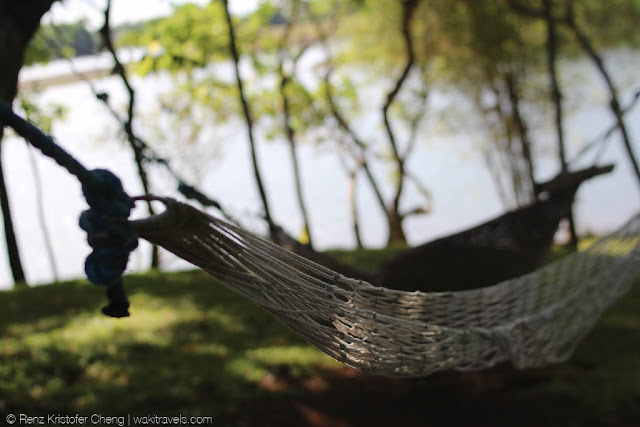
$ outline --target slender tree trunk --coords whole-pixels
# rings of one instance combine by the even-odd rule
[[[291,112],[287,87],[289,83],[294,76],[297,62],[306,48],[302,48],[298,54],[292,60],[292,70],[287,74],[284,69],[286,56],[289,51],[287,46],[294,21],[297,17],[298,9],[298,2],[294,1],[291,15],[288,20],[279,46],[280,54],[280,58],[278,66],[278,72],[280,79],[279,89],[283,105],[283,123],[289,148],[289,152],[293,168],[297,202],[303,221],[304,231],[307,237],[307,244],[313,249],[313,239],[311,230],[309,217],[305,202],[296,143],[295,132],[291,123]]]
[[[150,187],[147,172],[143,164],[144,159],[140,148],[132,141],[131,137],[127,137],[134,151],[134,158],[137,170],[143,189],[145,195],[150,195]],[[152,245],[151,263],[150,267],[153,269],[159,269],[159,251],[157,245]],[[152,201],[147,201],[147,209],[150,216],[155,215],[155,211],[151,202]]]
[[[602,58],[593,45],[588,37],[576,23],[573,11],[570,7],[567,15],[566,22],[569,27],[584,50],[589,56],[601,75],[608,89],[610,97],[610,108],[618,125],[626,151],[639,185],[640,185],[640,167],[633,151],[631,140],[625,123],[623,119],[623,113],[619,98],[618,92],[611,76],[604,63]]]
[[[228,0],[223,0],[229,36],[229,46],[234,65],[236,81],[240,100],[245,118],[250,147],[254,176],[258,190],[263,206],[265,219],[269,226],[269,231],[272,238],[276,237],[278,233],[277,227],[274,224],[269,206],[268,199],[261,174],[256,150],[256,146],[253,131],[253,121],[250,109],[245,96],[242,79],[240,75],[239,65],[240,59],[236,44],[235,32],[228,5]]]
[[[553,0],[543,0],[547,30],[547,64],[551,88],[552,100],[555,108],[555,124],[558,141],[558,155],[561,165],[561,172],[564,173],[568,172],[568,168],[566,156],[563,121],[562,94],[558,80],[556,67],[557,49],[557,40],[553,15]],[[569,227],[569,246],[577,250],[578,239],[575,224],[573,207],[571,207],[567,218]]]
[[[356,146],[359,153],[355,153],[355,149],[348,149],[354,161],[360,163],[370,184],[379,205],[389,222],[387,207],[381,192],[380,187],[369,166],[366,156],[366,144],[360,140],[353,129],[349,125],[338,109],[334,101],[328,74],[325,77],[325,94],[332,114],[338,125],[351,139]]]
[[[360,249],[364,248],[361,236],[357,203],[356,194],[357,182],[357,178],[358,168],[354,168],[353,170],[349,171],[348,190],[348,197],[350,209],[350,213],[352,225],[353,230],[357,248]]]
[[[406,245],[407,241],[406,236],[404,232],[403,225],[403,216],[399,213],[398,209],[399,205],[394,204],[388,208],[389,217],[389,236],[387,244],[388,246],[395,245]]]
[[[402,25],[402,33],[407,55],[406,63],[392,90],[388,93],[382,109],[384,125],[396,164],[397,170],[397,182],[395,194],[391,205],[387,207],[389,226],[389,235],[388,244],[406,244],[406,237],[402,225],[403,218],[399,211],[399,205],[404,185],[405,169],[405,158],[400,153],[396,139],[389,120],[389,109],[407,78],[413,66],[415,58],[412,40],[410,30],[410,25],[413,14],[418,3],[418,0],[403,0]]]
[[[356,242],[356,245],[358,249],[364,248],[361,235],[356,193],[357,195],[357,176],[360,169],[366,160],[362,157],[353,168],[350,168],[346,160],[343,155],[339,155],[340,162],[348,177],[347,194],[352,228]]]
[[[509,73],[505,76],[505,80],[510,102],[512,119],[519,137],[521,154],[525,169],[524,174],[520,169],[517,173],[521,181],[527,180],[521,183],[521,194],[524,198],[520,204],[527,204],[532,202],[534,198],[534,190],[535,184],[534,171],[534,167],[531,149],[531,142],[529,137],[528,128],[522,115],[520,105],[520,92],[519,87],[513,74]]]
[[[488,167],[489,173],[499,198],[502,204],[505,209],[510,206],[510,202],[507,196],[503,187],[501,178],[500,169],[496,164],[494,160],[490,151],[484,151],[484,156],[485,162]]]
[[[566,26],[571,30],[581,47],[585,51],[596,67],[601,75],[609,91],[610,97],[610,107],[622,136],[623,142],[630,162],[639,185],[640,185],[640,167],[633,151],[630,137],[623,119],[624,111],[621,106],[617,90],[602,58],[587,35],[578,25],[575,19],[575,15],[572,1],[568,1],[564,17],[559,18],[551,16],[553,20]],[[546,19],[545,10],[541,11],[522,4],[515,0],[508,0],[510,7],[515,11],[523,15],[535,18],[542,19]]]
[[[304,199],[298,155],[293,133],[288,136],[288,142],[290,155],[293,167],[297,202],[302,216],[304,229],[308,240],[307,244],[313,248],[313,240],[310,223],[308,212]],[[286,125],[288,132],[293,130],[289,124]],[[284,104],[288,103],[286,100]],[[288,110],[288,107],[284,108]]]
[[[521,185],[521,170],[519,157],[514,154],[514,132],[512,107],[508,101],[509,96],[505,97],[501,89],[496,85],[492,89],[496,97],[496,104],[495,111],[504,129],[504,142],[503,146],[498,145],[498,150],[495,173],[501,186],[507,204],[504,206],[509,209],[516,208],[522,206],[523,191]],[[506,180],[500,177],[506,175]],[[529,201],[529,195],[526,200]]]
[[[40,226],[48,256],[49,262],[53,277],[55,282],[59,282],[59,276],[54,252],[50,236],[46,222],[46,218],[43,203],[43,197],[41,176],[38,168],[37,161],[33,153],[33,150],[30,144],[26,144],[28,151],[30,161],[32,168],[36,192],[37,207]]]
[[[498,195],[504,208],[509,210],[514,204],[504,183],[503,172],[502,150],[499,147],[495,149],[490,145],[484,152],[484,157],[490,174]],[[484,107],[484,102],[480,93],[476,94],[475,101],[476,105],[480,108],[483,114],[483,118],[488,128],[494,128],[492,118],[491,120],[492,113],[496,115],[501,123],[505,128],[505,134],[508,135],[509,130],[504,120],[504,116],[502,104],[502,97],[499,88],[495,83],[491,86],[491,90],[495,97],[495,104],[491,107]],[[495,138],[495,145],[499,144],[500,138]]]
[[[283,103],[284,124],[293,168],[296,191],[297,202],[302,216],[304,227],[308,240],[308,245],[313,248],[313,241],[308,213],[304,199],[301,177],[294,130],[291,124],[291,114],[289,102],[289,98],[286,92],[286,88],[290,78],[285,75],[282,60],[279,67],[280,79],[280,92]]]
[[[2,61],[0,68],[0,98],[10,103],[12,102],[17,92],[18,73],[23,64],[25,51],[28,43],[38,28],[41,17],[51,6],[54,0],[34,0],[29,2],[18,2],[4,1],[0,3],[0,57]],[[5,181],[0,147],[0,206],[3,213],[5,237],[9,261],[14,281],[16,285],[25,283],[25,277],[20,258]],[[0,122],[0,143],[2,139],[4,124]]]
[[[2,146],[0,143],[0,203],[2,210],[4,221],[4,230],[9,262],[16,288],[26,286],[26,281],[24,271],[22,265],[13,223],[5,181],[2,159]],[[0,130],[0,140],[3,132]]]
[[[150,195],[150,190],[147,172],[144,166],[144,156],[140,141],[135,135],[133,129],[133,122],[135,111],[135,92],[128,80],[125,69],[117,55],[112,40],[110,22],[110,16],[111,0],[108,0],[106,8],[104,12],[104,24],[100,31],[102,39],[106,47],[111,54],[115,64],[114,70],[120,77],[127,90],[129,97],[127,120],[124,124],[125,132],[129,143],[134,153],[134,157],[138,173],[143,189],[144,195]],[[159,253],[157,245],[152,245],[151,268],[156,270],[159,266]],[[156,215],[151,202],[148,199],[147,204],[148,211],[151,216]]]
[[[349,138],[353,144],[345,148],[355,162],[360,164],[371,187],[380,208],[384,214],[389,228],[389,237],[391,232],[391,221],[385,201],[377,181],[372,172],[367,159],[367,146],[359,137],[342,114],[335,102],[331,82],[332,70],[330,66],[324,76],[325,88],[325,97],[332,115],[339,127]],[[330,60],[331,54],[327,40],[327,33],[317,21],[316,26],[318,31],[318,35]],[[356,239],[360,240],[358,227]],[[352,188],[355,192],[356,187]]]

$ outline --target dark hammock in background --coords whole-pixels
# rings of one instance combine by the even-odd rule
[[[308,246],[300,243],[282,230],[277,243],[313,261],[348,277],[357,278],[370,283],[392,289],[411,291],[455,291],[479,288],[528,273],[540,267],[548,255],[560,221],[568,216],[577,191],[582,183],[589,179],[613,171],[613,164],[561,174],[549,181],[536,185],[537,199],[532,204],[514,210],[467,230],[408,249],[393,257],[377,271],[367,271],[342,263],[328,255],[317,252]]]

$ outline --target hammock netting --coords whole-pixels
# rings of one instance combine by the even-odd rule
[[[188,205],[166,198],[153,198],[166,204],[166,211],[158,216],[131,222],[139,236],[168,250],[199,267],[231,289],[261,306],[314,346],[346,365],[366,373],[394,377],[419,377],[443,370],[479,370],[509,361],[518,369],[544,366],[568,359],[581,339],[590,331],[603,311],[629,288],[639,274],[640,215],[635,217],[618,231],[601,239],[586,251],[577,252],[532,273],[488,287],[456,292],[412,292],[393,290],[343,276],[224,221],[208,215]]]

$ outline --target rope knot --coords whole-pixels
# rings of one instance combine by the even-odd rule
[[[81,214],[79,224],[81,228],[87,232],[88,243],[93,250],[85,262],[85,271],[88,278],[93,284],[107,286],[107,295],[109,299],[109,305],[103,308],[103,313],[112,317],[124,317],[129,315],[128,311],[129,305],[122,284],[121,277],[126,267],[129,255],[138,246],[137,237],[128,221],[129,215],[134,203],[124,190],[121,181],[113,174],[107,170],[97,169],[89,172],[91,177],[89,181],[83,182],[82,190],[90,208]]]

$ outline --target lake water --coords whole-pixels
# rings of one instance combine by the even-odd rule
[[[429,215],[407,219],[406,229],[410,243],[417,244],[480,223],[504,211],[491,180],[479,148],[484,136],[473,129],[471,118],[462,117],[459,124],[445,129],[433,120],[425,120],[415,152],[408,166],[431,191],[433,210]],[[264,225],[256,218],[261,206],[253,179],[245,130],[240,121],[208,127],[204,138],[185,147],[168,144],[164,140],[181,140],[185,130],[169,122],[159,109],[158,96],[171,88],[171,78],[162,75],[131,79],[137,91],[140,116],[137,129],[140,135],[174,160],[183,175],[240,217],[247,227],[260,231]],[[44,89],[36,99],[41,106],[51,103],[65,104],[69,110],[66,120],[55,123],[53,132],[58,141],[89,168],[108,168],[121,178],[128,193],[134,195],[141,193],[133,162],[133,155],[127,147],[116,123],[82,81]],[[353,247],[355,242],[350,225],[346,175],[330,141],[318,145],[307,143],[300,144],[302,172],[314,239],[318,248]],[[45,213],[61,279],[82,277],[84,259],[90,250],[77,223],[80,212],[86,208],[78,182],[48,159],[36,153],[37,163],[43,183]],[[35,185],[27,145],[17,138],[6,138],[3,144],[3,158],[20,250],[29,284],[49,283],[53,279],[38,222]],[[605,233],[623,223],[640,208],[640,191],[616,134],[611,140],[601,162],[616,162],[615,172],[584,184],[577,196],[575,213],[579,232]],[[607,108],[607,93],[587,61],[575,61],[564,66],[566,79],[571,81],[571,92],[580,105],[571,109],[567,122],[569,158],[596,135],[611,125],[612,119]],[[264,125],[258,128],[258,152],[274,217],[295,236],[301,229],[301,221],[295,200],[294,185],[286,145],[281,141],[266,141]],[[363,176],[358,181],[358,206],[361,213],[361,228],[365,246],[378,247],[385,243],[386,227],[382,215]],[[379,110],[386,87],[382,83],[363,92],[361,116],[354,122],[357,130],[365,139],[385,141]],[[634,81],[640,60],[640,53],[620,50],[611,53],[606,57],[622,90],[624,99],[628,100],[640,81]],[[155,194],[178,197],[173,179],[159,167],[152,170],[152,187]],[[540,144],[537,176],[542,179],[552,176],[558,169],[550,144]],[[125,91],[116,76],[95,81],[97,88],[109,93],[115,106],[125,107]],[[441,90],[431,93],[429,117],[455,103],[465,103],[459,96]],[[128,271],[143,270],[149,263],[149,246],[143,243],[133,254]],[[0,288],[11,288],[10,272],[3,245],[0,249]],[[637,109],[628,114],[626,120],[634,141],[640,140],[640,122]],[[377,161],[373,170],[385,185],[384,193],[390,195],[391,185],[385,165]],[[163,252],[162,259],[166,269],[184,268],[187,264]],[[49,74],[63,66],[55,64],[50,68],[24,70],[23,78]],[[421,200],[418,192],[410,185],[403,201],[404,206],[413,206]],[[545,129],[550,125],[533,133],[537,141],[554,139]],[[311,80],[311,61],[301,69]],[[145,215],[142,205],[133,213],[137,218]],[[589,155],[581,166],[588,165]]]

